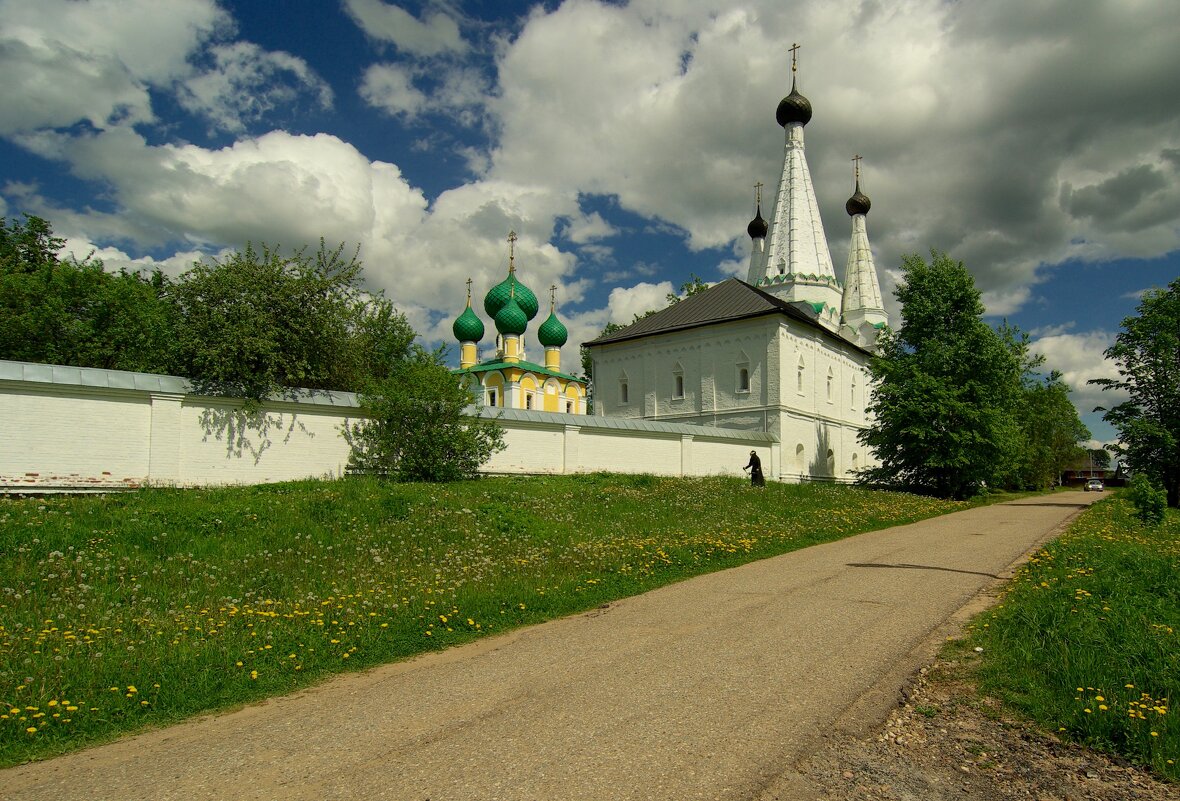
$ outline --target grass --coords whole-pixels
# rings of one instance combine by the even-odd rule
[[[758,491],[736,478],[681,479],[599,474],[548,478],[491,478],[447,485],[399,485],[364,479],[202,490],[148,489],[128,494],[0,500],[0,704],[0,766],[50,756],[135,730],[292,691],[332,674],[372,666],[575,612],[696,575],[859,533],[964,508],[963,504],[848,487],[774,484]]]
[[[1122,754],[1174,781],[1180,780],[1180,725],[1171,704],[1180,691],[1180,513],[1170,509],[1163,525],[1146,528],[1134,518],[1130,503],[1114,497],[1092,506],[1066,533],[1037,553],[1016,576],[1001,604],[974,621],[968,646],[984,648],[976,673],[980,686],[1048,729],[1098,749]]]

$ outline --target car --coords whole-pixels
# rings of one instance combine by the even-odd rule
[[[1088,492],[1092,491],[1101,492],[1105,489],[1102,481],[1098,479],[1089,479],[1084,486],[1084,491]]]

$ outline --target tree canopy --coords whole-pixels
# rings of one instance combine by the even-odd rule
[[[1170,507],[1180,506],[1180,278],[1176,278],[1164,289],[1152,289],[1145,292],[1137,309],[1138,314],[1124,319],[1114,344],[1104,354],[1117,365],[1120,378],[1092,380],[1106,390],[1122,390],[1128,393],[1129,399],[1103,411],[1105,420],[1118,429],[1120,442],[1118,449],[1132,472],[1145,475],[1163,487]]]
[[[1009,326],[996,331],[983,321],[984,306],[967,267],[935,251],[929,264],[917,254],[903,259],[904,278],[894,292],[901,305],[901,325],[896,331],[887,329],[879,339],[880,353],[869,362],[874,388],[868,409],[874,422],[859,434],[860,441],[874,449],[880,465],[865,472],[861,479],[952,498],[966,498],[985,486],[1047,486],[1054,482],[1062,469],[1076,454],[1078,440],[1089,436],[1068,399],[1068,389],[1056,374],[1038,377],[1039,357],[1029,357],[1027,337]]]

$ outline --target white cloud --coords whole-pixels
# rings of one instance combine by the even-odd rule
[[[1126,399],[1126,394],[1116,390],[1102,391],[1100,387],[1088,384],[1091,379],[1118,379],[1117,367],[1104,357],[1104,351],[1114,343],[1114,335],[1104,331],[1052,334],[1034,339],[1030,344],[1030,351],[1045,356],[1044,370],[1062,372],[1062,379],[1071,389],[1071,399],[1081,415],[1088,415],[1098,406],[1111,407]]]
[[[411,120],[426,112],[445,113],[453,121],[471,128],[483,122],[481,111],[491,90],[487,80],[478,69],[456,65],[432,65],[429,69],[396,63],[379,63],[367,68],[358,91],[362,99],[371,106],[391,116],[401,116]],[[418,87],[418,81],[428,74],[432,87],[429,93]],[[480,153],[477,158],[486,159],[486,154]]]
[[[576,244],[586,244],[614,236],[618,233],[617,229],[609,223],[596,211],[589,215],[581,214],[571,218],[568,222],[564,232],[565,238]]]
[[[260,122],[275,109],[292,105],[304,96],[321,109],[331,108],[333,90],[312,71],[303,59],[281,52],[269,52],[247,41],[214,46],[211,52],[213,67],[184,81],[178,93],[179,103],[191,112],[205,116],[218,128],[235,133],[243,133],[248,123]]]
[[[21,90],[7,92],[0,108],[0,135],[31,131],[39,128],[68,126],[85,119],[100,128],[113,120],[129,123],[153,120],[148,87],[165,87],[191,72],[186,56],[231,21],[213,0],[40,0],[34,4],[23,0],[0,0],[0,68],[8,85]]]
[[[454,19],[441,10],[428,10],[421,21],[400,7],[378,0],[344,0],[344,7],[353,19],[371,38],[392,43],[406,53],[419,56],[432,56],[445,53],[460,53],[466,50],[467,46]]]
[[[667,295],[675,293],[671,281],[663,281],[656,284],[641,282],[630,287],[617,287],[611,290],[608,302],[609,322],[626,325],[631,323],[636,315],[642,315],[651,310],[658,310],[667,306]]]

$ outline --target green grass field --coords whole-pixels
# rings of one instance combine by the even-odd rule
[[[1157,528],[1145,528],[1133,517],[1131,504],[1117,497],[1092,506],[1066,533],[1035,555],[1014,580],[1001,604],[975,621],[968,645],[984,648],[977,675],[983,690],[996,695],[1048,729],[1103,750],[1121,753],[1173,780],[1180,780],[1180,724],[1171,703],[1180,693],[1180,513],[1170,509],[1165,523]]]
[[[335,673],[372,666],[578,611],[692,576],[862,532],[964,508],[962,504],[848,487],[774,484],[758,491],[736,478],[666,479],[647,476],[587,475],[544,478],[492,478],[448,485],[401,485],[361,479],[205,490],[151,489],[109,496],[0,499],[0,704],[0,766],[46,757],[127,732],[291,691]]]

